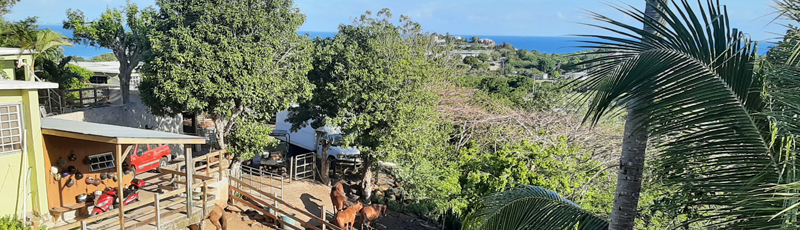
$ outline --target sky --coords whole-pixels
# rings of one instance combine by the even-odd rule
[[[424,30],[439,33],[448,33],[459,35],[532,36],[564,36],[582,34],[605,33],[597,29],[593,29],[579,23],[593,23],[587,16],[587,10],[599,13],[615,19],[633,23],[633,19],[623,15],[608,5],[631,5],[642,10],[645,5],[644,0],[501,0],[497,1],[485,0],[313,0],[296,0],[295,4],[307,15],[307,20],[299,31],[334,32],[341,23],[348,24],[356,17],[368,10],[376,12],[383,8],[390,8],[395,16],[402,14],[421,24]],[[773,41],[785,32],[784,21],[772,21],[775,17],[772,0],[719,0],[727,6],[733,27],[738,28],[748,34],[757,41]],[[109,7],[117,7],[125,4],[126,0],[23,0],[12,8],[12,13],[5,16],[7,20],[20,20],[30,16],[38,16],[41,25],[60,25],[65,18],[67,9],[80,9],[90,18],[95,18]],[[140,6],[154,5],[155,0],[130,0]]]

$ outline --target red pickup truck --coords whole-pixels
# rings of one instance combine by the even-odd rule
[[[133,151],[130,155],[130,163],[132,171],[134,175],[138,172],[144,172],[152,170],[156,170],[167,165],[173,158],[177,156],[177,153],[173,153],[172,149],[169,145],[161,144],[135,144],[132,149]]]

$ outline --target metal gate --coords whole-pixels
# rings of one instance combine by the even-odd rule
[[[310,153],[301,154],[291,157],[291,165],[290,169],[293,171],[290,174],[294,180],[308,179],[309,178],[315,179],[314,171],[315,171],[316,160],[315,156],[313,152],[308,152]]]
[[[246,188],[251,188],[250,193],[258,195],[262,194],[254,191],[253,193],[252,188],[256,188],[262,192],[272,194],[281,198],[283,198],[284,177],[262,169],[252,167],[245,165],[241,165],[241,174],[237,177],[243,184],[250,185]],[[246,189],[239,185],[238,189]],[[258,197],[261,198],[270,199],[266,197]]]

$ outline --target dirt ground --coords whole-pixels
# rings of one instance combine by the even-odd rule
[[[329,195],[331,187],[307,180],[305,181],[296,181],[285,184],[284,191],[284,201],[299,209],[304,210],[310,213],[321,213],[320,205],[324,205],[326,212],[326,220],[333,221],[332,206]],[[247,206],[240,204],[233,204],[226,207],[228,223],[228,229],[275,229],[278,227],[272,224],[270,220],[264,219],[262,215],[254,215]],[[409,230],[413,229],[432,230],[437,229],[435,225],[428,222],[406,214],[394,212],[389,209],[386,216],[381,218],[372,226],[376,229],[394,229]],[[299,213],[297,216],[313,225],[319,226],[321,224]],[[206,229],[214,229],[214,226],[206,219]],[[356,228],[361,230],[360,218],[357,217]]]

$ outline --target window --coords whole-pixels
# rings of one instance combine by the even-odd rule
[[[19,104],[6,104],[4,105],[0,105],[0,155],[6,155],[21,152],[22,148],[22,130],[21,109]]]
[[[89,156],[90,164],[90,168],[92,172],[107,169],[115,168],[114,159],[112,152],[105,152],[107,153],[103,153]]]
[[[157,144],[149,144],[149,149],[152,150],[157,148],[160,146]]]
[[[147,151],[147,146],[143,144],[137,144],[136,147],[137,150],[136,155],[138,156],[142,156],[145,151]]]

